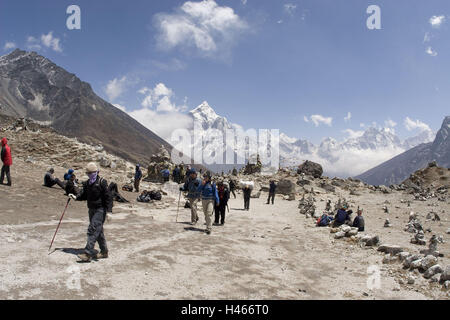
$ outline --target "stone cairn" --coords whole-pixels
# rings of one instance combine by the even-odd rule
[[[151,161],[148,167],[148,176],[143,180],[150,182],[163,182],[161,171],[165,169],[172,171],[174,165],[170,158],[169,152],[167,150],[162,144],[157,154],[151,156]]]

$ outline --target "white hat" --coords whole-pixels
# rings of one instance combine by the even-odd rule
[[[86,172],[90,173],[93,172],[97,172],[98,170],[98,169],[97,165],[93,162],[92,162],[88,164],[86,168]]]

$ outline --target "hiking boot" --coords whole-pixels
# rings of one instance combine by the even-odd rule
[[[100,252],[96,254],[95,259],[104,259],[108,258],[108,252]]]
[[[208,235],[212,234],[211,233],[211,230],[207,229],[206,231],[205,229],[205,233]]]
[[[83,262],[90,262],[92,259],[93,258],[89,255],[85,253],[83,253],[76,256]]]

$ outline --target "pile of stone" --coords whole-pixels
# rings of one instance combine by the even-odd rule
[[[316,207],[314,203],[315,201],[311,194],[306,200],[304,194],[303,197],[299,200],[299,204],[298,207],[300,210],[300,214],[302,214],[306,216],[307,218],[310,217],[316,217],[316,212],[315,214]]]
[[[148,167],[147,177],[143,180],[146,181],[158,183],[163,182],[163,178],[161,172],[162,170],[167,169],[172,172],[173,168],[174,168],[174,164],[171,160],[170,155],[166,148],[162,144],[157,153],[151,156],[150,163]]]
[[[340,239],[346,237],[355,237],[358,233],[358,228],[351,227],[347,225],[341,225],[340,227],[336,228],[332,228],[330,229],[330,233],[334,233],[335,234],[334,237],[336,239]]]
[[[249,160],[245,167],[242,169],[242,173],[245,175],[249,175],[257,173],[261,173],[262,165],[259,155],[256,156],[256,161],[253,161]]]

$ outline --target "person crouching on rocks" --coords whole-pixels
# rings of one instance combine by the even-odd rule
[[[357,218],[356,216],[353,222],[353,227],[357,227],[359,232],[363,232],[365,228],[365,224],[364,219],[362,216],[363,209],[358,209],[357,214]]]
[[[351,224],[351,214],[354,212],[351,210],[346,211],[348,207],[345,205],[340,209],[339,209],[335,217],[335,219],[333,223],[333,227],[338,227],[344,224],[352,225]]]
[[[92,258],[99,259],[103,259],[108,258],[108,250],[103,228],[107,213],[112,213],[113,201],[112,197],[108,189],[108,185],[107,181],[99,176],[99,171],[97,165],[94,163],[89,163],[86,169],[86,173],[89,179],[83,183],[82,189],[78,195],[70,194],[68,195],[73,199],[79,201],[87,201],[89,217],[89,222],[90,222],[87,233],[87,243],[85,249],[85,253],[78,255],[79,259],[84,262],[90,262]],[[96,242],[98,242],[101,251],[96,254],[94,247]]]
[[[198,189],[201,194],[203,211],[205,216],[206,225],[206,229],[205,231],[207,235],[211,234],[212,228],[212,216],[214,209],[215,205],[218,206],[220,205],[217,189],[215,184],[211,182],[211,175],[209,171],[203,175],[204,179]]]

